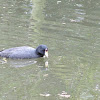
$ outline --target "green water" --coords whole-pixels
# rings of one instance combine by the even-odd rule
[[[0,50],[5,49],[12,47],[27,45],[36,48],[40,44],[44,44],[48,46],[49,50],[49,59],[44,58],[34,59],[15,60],[7,59],[0,59],[0,100],[67,100],[100,100],[100,42],[100,0],[58,0],[60,1],[54,0],[0,0]],[[48,64],[46,67],[46,62]]]

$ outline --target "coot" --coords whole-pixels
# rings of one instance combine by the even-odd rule
[[[23,59],[37,58],[46,56],[47,58],[48,56],[48,49],[46,45],[40,45],[35,49],[33,48],[28,46],[24,46],[11,48],[0,51],[0,56],[3,57],[10,58]]]

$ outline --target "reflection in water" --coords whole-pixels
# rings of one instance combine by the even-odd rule
[[[30,28],[35,30],[33,31],[39,34],[41,32],[41,28],[43,23],[44,23],[44,16],[43,12],[46,5],[45,4],[46,0],[44,0],[41,2],[42,1],[33,0],[33,2],[31,2],[35,5],[31,7],[34,7],[32,8],[32,12],[31,19],[33,19],[33,22],[32,20]],[[39,3],[40,3],[40,4],[39,5]],[[41,35],[39,35],[39,36],[40,36]]]
[[[9,64],[10,67],[14,67],[18,68],[19,67],[23,67],[35,64],[37,64],[38,67],[39,65],[42,69],[45,68],[47,69],[48,67],[48,61],[44,61],[46,60],[44,58],[32,59],[11,59],[5,58],[1,58],[0,61],[1,64],[5,64],[5,63]]]

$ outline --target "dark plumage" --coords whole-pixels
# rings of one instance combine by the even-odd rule
[[[39,46],[35,49],[31,47],[27,46],[16,47],[3,50],[4,51],[0,51],[0,56],[3,57],[10,58],[23,59],[37,58],[45,56],[48,57],[48,49],[46,45],[41,45]]]

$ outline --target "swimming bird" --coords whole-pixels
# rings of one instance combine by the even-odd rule
[[[48,47],[45,45],[40,45],[35,49],[33,48],[28,46],[24,46],[11,48],[0,51],[0,56],[2,57],[9,58],[22,59],[28,59],[35,58],[44,57],[44,56],[48,58]]]

